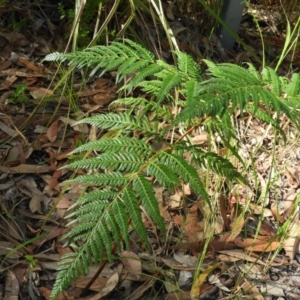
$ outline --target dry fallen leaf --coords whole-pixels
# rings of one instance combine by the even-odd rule
[[[123,264],[129,272],[136,276],[136,280],[139,280],[141,276],[142,268],[141,260],[140,259],[138,255],[131,251],[122,251],[120,254],[121,260]]]
[[[47,130],[47,133],[46,133],[49,140],[49,141],[54,142],[57,138],[58,133],[58,129],[59,119],[56,120],[51,124]]]
[[[204,282],[209,274],[218,267],[219,267],[221,263],[218,263],[208,268],[202,272],[201,273],[197,279],[194,282],[192,286],[190,296],[191,294],[191,299],[199,299],[199,297],[201,293],[201,287]]]
[[[91,298],[89,299],[92,300],[98,300],[107,295],[112,291],[114,290],[119,280],[119,276],[117,272],[116,272],[109,278],[105,286],[102,290],[102,291],[95,295]]]

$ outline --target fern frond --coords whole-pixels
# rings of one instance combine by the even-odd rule
[[[208,167],[215,173],[234,181],[242,182],[247,185],[249,185],[245,179],[236,169],[231,163],[229,160],[225,159],[217,154],[212,152],[205,152],[200,150],[196,148],[191,148],[190,151],[194,156],[193,159],[198,163],[200,167],[208,168]]]
[[[90,158],[83,160],[74,161],[68,165],[68,168],[75,169],[109,169],[117,171],[125,171],[129,172],[133,171],[137,171],[139,167],[144,163],[143,156],[133,153],[124,152],[114,153],[109,152],[98,156],[94,158]]]
[[[125,41],[131,48],[135,50],[136,53],[138,53],[138,56],[150,61],[151,62],[155,62],[155,55],[151,52],[147,50],[147,49],[136,43],[131,40],[127,39],[125,39]]]
[[[199,101],[199,89],[200,87],[198,82],[191,80],[190,80],[185,83],[186,94],[186,98],[188,103],[194,101]]]
[[[212,116],[210,117],[222,116],[226,109],[232,112],[238,108],[242,112],[247,103],[253,102],[254,108],[254,114],[260,103],[264,105],[269,115],[272,107],[277,113],[284,112],[293,122],[297,122],[298,117],[294,114],[290,107],[286,105],[285,101],[281,101],[277,95],[281,92],[282,86],[280,86],[281,82],[275,72],[267,69],[265,71],[264,79],[258,77],[254,71],[249,71],[239,66],[228,64],[215,65],[213,62],[205,61],[209,68],[209,72],[213,76],[206,81],[200,83],[200,87],[198,91],[198,95],[189,98],[191,99],[178,117],[176,123],[191,119],[195,117]]]
[[[172,89],[180,85],[181,83],[181,76],[178,74],[170,74],[166,76],[165,76],[162,82],[160,89],[157,93],[157,97],[158,103],[162,102],[169,94]]]
[[[126,210],[123,202],[120,202],[122,201],[118,199],[112,203],[112,211],[114,212],[114,216],[119,229],[121,235],[126,246],[126,249],[129,249],[129,245],[128,226],[128,218],[126,214]]]
[[[100,128],[113,130],[126,129],[145,131],[150,133],[155,132],[150,124],[149,119],[145,116],[141,118],[136,117],[132,117],[126,113],[120,114],[112,113],[103,114],[97,115],[91,117],[85,118],[75,123],[75,124],[79,124],[86,123]]]
[[[117,105],[127,106],[131,108],[131,109],[137,106],[145,106],[148,104],[148,100],[144,98],[136,97],[138,98],[132,97],[126,97],[128,98],[123,98],[115,100],[110,104],[109,108],[113,107]]]
[[[105,152],[106,151],[110,152],[112,151],[116,152],[121,151],[131,151],[135,154],[140,155],[150,155],[153,151],[150,145],[146,143],[142,140],[135,138],[131,138],[124,137],[120,138],[104,138],[94,141],[88,143],[80,146],[72,151],[70,154],[74,154],[82,152],[91,151]]]
[[[147,170],[147,174],[154,177],[159,183],[168,188],[171,188],[175,186],[173,185],[179,185],[180,183],[178,176],[177,176],[173,173],[171,169],[169,169],[166,165],[158,163],[152,163],[148,166]]]
[[[155,198],[153,190],[152,185],[149,181],[142,176],[137,176],[133,182],[133,187],[136,192],[140,195],[140,197],[142,204],[148,213],[153,219],[156,223],[158,227],[165,237],[165,227],[164,222],[160,214],[158,203],[156,198]]]
[[[292,77],[286,88],[285,93],[286,91],[287,95],[293,97],[298,96],[299,98],[300,92],[300,77],[299,73],[294,73],[293,72]]]
[[[189,183],[192,189],[200,194],[207,202],[210,206],[210,200],[207,192],[202,182],[201,182],[196,169],[194,167],[187,163],[187,161],[180,157],[164,151],[162,152],[161,152],[159,156],[159,160],[164,164],[168,166],[175,174],[177,174],[184,179],[186,183]]]
[[[140,87],[145,93],[150,94],[157,95],[161,88],[162,81],[160,80],[154,80],[156,79],[149,81],[142,81],[136,85],[138,86],[136,87]]]
[[[84,205],[87,202],[91,202],[101,200],[111,200],[117,196],[117,192],[105,189],[100,189],[102,190],[98,190],[87,193],[78,198],[76,202],[71,206],[70,206],[69,210],[73,210],[74,209],[78,206]]]
[[[67,182],[74,183],[82,183],[90,185],[99,186],[108,186],[106,185],[115,186],[123,186],[127,184],[128,180],[122,173],[118,172],[112,172],[114,173],[100,174],[94,174],[82,175],[73,179],[67,181]]]
[[[129,226],[133,226],[142,242],[149,245],[148,237],[140,209],[140,204],[157,225],[161,233],[165,234],[165,225],[151,184],[155,181],[169,190],[184,182],[189,184],[193,191],[201,195],[211,207],[210,198],[199,176],[196,168],[209,169],[223,177],[247,184],[246,180],[241,176],[229,161],[211,152],[204,152],[179,140],[165,148],[156,149],[150,145],[149,141],[163,141],[166,131],[172,129],[173,124],[169,126],[161,126],[161,119],[168,120],[174,118],[168,106],[160,107],[162,101],[177,98],[176,107],[179,103],[184,107],[174,123],[185,122],[198,117],[214,132],[218,132],[225,146],[242,161],[237,152],[231,145],[232,139],[236,139],[232,115],[238,110],[241,116],[246,111],[271,124],[283,133],[271,112],[284,113],[298,126],[300,119],[300,76],[294,73],[290,80],[279,76],[271,69],[266,68],[260,73],[249,63],[247,69],[231,64],[215,64],[206,60],[208,70],[204,77],[199,65],[187,54],[175,50],[178,65],[171,65],[161,60],[156,60],[153,54],[136,43],[126,39],[122,42],[117,41],[107,46],[96,46],[79,52],[66,54],[54,53],[47,56],[44,60],[66,62],[70,65],[81,68],[86,67],[91,68],[91,75],[112,70],[116,71],[116,83],[129,74],[128,83],[120,89],[130,91],[136,88],[147,94],[145,98],[128,98],[116,100],[112,105],[125,104],[125,113],[109,113],[90,116],[77,122],[77,124],[86,123],[110,131],[118,131],[114,138],[108,137],[90,142],[77,148],[72,154],[90,151],[96,152],[96,157],[72,162],[66,168],[94,170],[96,172],[69,180],[70,183],[80,183],[100,188],[89,193],[90,187],[68,211],[68,224],[70,231],[63,237],[75,252],[64,256],[59,266],[59,272],[51,296],[51,300],[55,299],[73,280],[86,273],[91,262],[97,264],[107,258],[112,260],[111,246],[116,244],[119,250],[125,245],[129,250]],[[193,164],[185,159],[186,152],[192,155]],[[174,89],[180,98],[174,96]],[[101,173],[101,169],[107,170],[107,173]],[[151,180],[145,176],[151,176]]]
[[[125,85],[120,89],[123,90],[125,89],[131,91],[134,87],[138,86],[139,83],[146,78],[154,75],[162,70],[161,66],[159,66],[155,64],[152,64],[144,68],[139,72],[135,75],[128,85]]]
[[[121,245],[122,237],[120,229],[116,220],[115,212],[111,211],[107,211],[105,218],[105,220],[108,226],[111,233],[112,233],[114,242],[117,244],[117,248],[120,249],[121,249]]]
[[[132,224],[134,228],[143,242],[149,247],[149,243],[147,233],[141,217],[141,212],[138,204],[138,200],[135,195],[134,191],[128,188],[125,188],[123,192],[122,198],[126,207],[127,207],[130,212],[131,220],[132,220]]]
[[[271,85],[270,88],[270,89],[275,96],[278,97],[281,95],[281,84],[279,76],[276,73],[272,68],[267,67],[263,69],[262,73],[262,77],[263,81],[267,84],[267,88],[269,88],[269,84]]]
[[[102,215],[102,211],[108,206],[110,202],[109,199],[94,199],[90,200],[89,198],[90,201],[83,204],[74,211],[69,214],[66,218],[70,219],[71,218],[75,217],[76,219],[72,220],[67,224],[71,226],[73,221],[75,224],[78,220],[78,222],[83,222],[86,218],[91,220],[92,222],[92,219],[97,220]],[[93,212],[93,208],[97,207],[97,212]]]
[[[196,81],[199,81],[203,79],[202,76],[202,71],[200,67],[194,60],[191,56],[187,54],[180,51],[174,51],[177,57],[178,61],[177,67],[178,67],[179,72],[182,77],[186,77],[186,80],[190,80],[192,79]]]

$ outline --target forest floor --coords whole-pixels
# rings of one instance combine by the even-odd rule
[[[155,229],[151,222],[146,224],[151,236],[153,255],[134,248],[125,255],[133,259],[123,259],[107,265],[90,289],[90,294],[84,298],[80,295],[98,267],[91,266],[87,275],[78,279],[61,295],[61,299],[189,299],[193,281],[193,273],[197,267],[197,258],[204,248],[204,241],[213,232],[215,236],[207,246],[205,258],[201,266],[202,276],[198,281],[200,299],[230,299],[257,299],[300,299],[300,266],[297,261],[299,253],[298,245],[300,168],[300,134],[283,114],[279,123],[287,138],[285,143],[271,126],[250,116],[235,121],[240,154],[248,169],[241,169],[241,164],[234,163],[256,189],[250,190],[237,185],[230,185],[226,188],[212,176],[208,187],[210,195],[215,194],[218,186],[220,217],[212,224],[201,202],[194,198],[187,184],[170,196],[160,187],[155,187],[156,196],[168,228],[167,245],[154,236]],[[20,11],[15,6],[3,5],[0,15],[4,22],[0,24],[0,180],[0,258],[0,299],[2,291],[4,299],[48,299],[56,276],[60,256],[73,250],[63,247],[60,238],[67,230],[64,218],[66,211],[86,188],[79,184],[66,190],[63,181],[73,175],[69,170],[60,168],[68,163],[68,155],[80,141],[84,143],[93,133],[89,127],[72,126],[78,119],[91,114],[106,113],[111,102],[117,98],[117,88],[112,77],[94,78],[82,85],[81,76],[74,76],[73,85],[65,87],[68,92],[62,96],[62,90],[55,90],[55,85],[65,74],[56,65],[42,62],[43,58],[53,51],[65,51],[67,27],[63,22],[42,17],[31,20],[34,12],[21,13],[22,24],[16,25],[20,20]],[[192,50],[179,35],[181,49],[188,49],[193,56],[211,59],[217,63],[228,62],[239,64],[251,62],[261,67],[251,54],[238,45],[231,52],[220,49],[218,42],[201,35],[202,46]],[[260,14],[258,9],[257,17],[263,29],[267,65],[272,67],[284,44],[285,37],[283,29],[279,29],[274,14]],[[239,35],[260,58],[263,50],[259,34],[250,15],[244,14]],[[213,137],[216,152],[225,155],[227,149],[222,148],[217,139],[204,130],[200,130],[191,136],[196,144],[204,148]],[[299,72],[300,62],[300,49],[293,57],[288,55],[277,72],[281,75],[288,76],[293,72]],[[235,217],[237,207],[247,207],[247,217]],[[278,239],[278,233],[287,226],[286,235]],[[15,22],[15,26],[4,26],[10,17]],[[45,10],[46,15],[55,8],[54,4]],[[177,23],[178,32],[184,32]]]

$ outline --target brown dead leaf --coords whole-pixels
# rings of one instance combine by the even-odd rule
[[[119,276],[117,272],[116,272],[109,278],[104,288],[97,294],[93,296],[90,300],[98,300],[105,296],[115,289],[116,286],[119,280]]]
[[[224,241],[228,242],[230,241],[234,241],[234,240],[240,233],[245,223],[243,216],[242,215],[238,217],[230,224],[231,231],[232,230],[231,232],[227,232],[221,237],[220,241]]]
[[[136,289],[134,291],[130,296],[130,298],[131,300],[135,300],[140,299],[145,292],[146,291],[150,288],[152,287],[156,280],[153,278],[151,278],[142,285]]]
[[[8,40],[11,45],[26,46],[29,44],[29,40],[22,34],[15,31],[5,32],[2,30],[0,33],[0,35],[4,37]]]
[[[180,253],[174,253],[173,258],[174,256],[174,259],[183,265],[191,267],[196,267],[198,259],[194,256],[189,255],[185,255],[179,252]]]
[[[0,129],[8,135],[12,137],[14,137],[18,135],[16,131],[6,124],[4,124],[4,123],[0,121]]]
[[[162,216],[165,221],[171,221],[172,219],[169,212],[168,213],[168,209],[165,205],[164,207],[163,194],[164,188],[161,186],[155,185],[153,189],[154,189],[155,197],[157,199],[159,206],[160,215]]]
[[[50,298],[51,292],[51,290],[50,290],[46,287],[43,286],[38,288],[42,296],[47,300],[51,299]],[[58,295],[56,299],[57,300],[70,300],[72,299],[65,290],[64,292]]]
[[[37,240],[33,241],[33,244],[37,246],[41,246],[43,244],[47,241],[57,237],[60,236],[64,235],[68,230],[67,228],[63,228],[48,226],[44,226],[44,230],[48,233],[44,236],[43,236]]]
[[[253,257],[247,254],[241,249],[236,249],[234,250],[219,250],[218,252],[225,255],[230,256],[231,256],[236,259],[241,260],[245,260],[250,262],[257,263],[261,265],[265,266],[268,264],[262,261],[262,260],[255,257]],[[225,262],[224,258],[223,256],[223,262],[224,260]]]
[[[13,174],[29,174],[48,173],[49,171],[49,166],[45,165],[36,165],[22,164],[18,165],[20,166],[12,167],[8,167],[0,166],[0,173]]]
[[[41,197],[36,195],[33,195],[33,196],[30,201],[29,206],[31,212],[33,213],[37,212],[41,214],[42,214],[41,207]]]
[[[59,119],[58,119],[54,121],[49,127],[46,134],[49,140],[49,141],[53,142],[57,139],[58,129]]]
[[[21,63],[25,66],[30,70],[35,72],[39,72],[39,68],[37,67],[31,62],[25,58],[23,57],[19,57],[19,59],[18,59],[20,63]]]
[[[27,87],[26,90],[28,90],[30,94],[33,98],[34,99],[42,99],[47,96],[53,95],[53,91],[46,88],[38,87]]]
[[[195,266],[191,267],[192,266],[187,266],[183,265],[174,259],[173,258],[165,257],[161,257],[162,262],[167,266],[169,267],[173,270],[189,271],[193,271],[195,270]]]
[[[177,214],[176,214],[172,216],[172,219],[175,224],[182,228],[184,227],[184,222],[182,216],[181,216]]]
[[[93,102],[98,105],[105,105],[111,102],[117,98],[117,94],[114,92],[112,93],[98,93],[93,96],[92,99]]]
[[[20,288],[20,284],[16,276],[13,271],[8,270],[6,274],[5,285],[5,299],[18,299],[19,292]]]
[[[208,134],[206,133],[202,133],[202,134],[192,137],[191,139],[195,145],[200,145],[206,143],[208,138]]]
[[[186,236],[189,242],[192,242],[199,241],[200,238],[199,233],[203,231],[203,228],[200,226],[198,226],[198,205],[196,202],[189,210],[187,214],[186,221],[185,232],[186,230]]]
[[[17,80],[17,76],[13,75],[14,76],[11,76],[5,79],[0,85],[0,90],[2,90],[9,89],[13,83]]]
[[[259,300],[263,300],[265,299],[261,294],[259,290],[256,286],[252,284],[245,278],[244,277],[244,281],[241,286],[241,289],[244,291],[245,295],[249,295],[247,294],[253,295],[254,298],[252,299]]]
[[[251,246],[245,247],[245,250],[249,251],[262,252],[270,252],[275,250],[279,248],[281,244],[280,242],[274,241],[275,242],[271,242],[258,244]]]
[[[140,259],[138,255],[133,252],[129,251],[122,251],[120,254],[121,260],[123,264],[129,272],[135,275],[136,276],[136,280],[139,280],[141,276],[142,268],[141,260]]]
[[[89,289],[93,291],[98,292],[102,291],[103,289],[106,285],[108,280],[104,278],[97,278],[90,287]],[[79,288],[84,289],[90,281],[91,279],[90,277],[87,277],[83,278],[79,278],[75,280],[72,284],[72,286]]]
[[[169,207],[172,209],[179,208],[181,206],[181,202],[183,195],[183,194],[182,190],[178,189],[177,189],[175,193],[175,194],[170,196]]]
[[[230,220],[229,216],[227,215],[226,202],[226,198],[221,194],[219,197],[219,203],[220,211],[224,224],[226,230],[229,230]]]
[[[6,241],[0,241],[0,256],[4,256],[10,252],[12,252],[10,256],[11,259],[18,259],[22,256],[24,255],[25,249],[20,249],[17,251],[11,251],[14,250],[16,246],[14,243]]]
[[[63,247],[60,243],[56,243],[56,249],[60,256],[65,255],[63,254],[71,253],[73,252],[71,248],[69,247]]]

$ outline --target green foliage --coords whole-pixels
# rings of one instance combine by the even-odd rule
[[[229,161],[214,153],[204,151],[184,140],[178,140],[167,145],[164,136],[168,130],[176,130],[179,123],[181,127],[190,123],[194,124],[203,117],[210,122],[219,133],[225,145],[238,157],[237,151],[231,147],[230,140],[236,137],[230,116],[239,109],[241,114],[248,112],[280,129],[276,119],[271,116],[270,111],[283,112],[296,124],[299,120],[299,75],[294,73],[290,80],[278,76],[272,69],[266,68],[260,74],[251,64],[246,68],[230,64],[217,65],[205,60],[208,67],[207,74],[204,74],[198,64],[187,54],[176,51],[178,65],[170,65],[155,58],[153,54],[128,39],[125,43],[115,42],[108,46],[96,46],[80,52],[67,54],[55,53],[48,55],[45,60],[50,61],[66,61],[71,65],[81,68],[86,67],[91,68],[91,75],[102,74],[113,69],[117,71],[116,82],[125,81],[122,90],[130,91],[139,87],[150,99],[130,97],[116,100],[113,105],[124,104],[128,110],[120,114],[112,113],[95,115],[79,121],[78,123],[87,123],[109,131],[110,135],[80,146],[71,153],[78,154],[89,151],[98,153],[95,157],[73,161],[67,167],[73,169],[88,169],[90,173],[71,179],[70,183],[81,183],[93,186],[93,190],[82,196],[78,200],[70,209],[70,230],[64,237],[76,252],[63,256],[51,299],[53,299],[76,278],[86,273],[90,263],[98,263],[105,259],[112,260],[111,250],[114,242],[119,249],[129,247],[128,230],[133,227],[145,245],[149,245],[147,233],[142,221],[140,208],[141,204],[148,215],[156,223],[161,236],[165,234],[164,221],[160,215],[157,201],[153,189],[153,183],[157,182],[166,188],[171,190],[183,183],[188,183],[194,192],[201,196],[210,206],[210,198],[199,176],[198,171],[210,170],[226,178],[247,184],[246,180],[237,171]],[[181,113],[165,127],[159,125],[172,117],[169,110],[162,103],[173,103],[176,94],[182,99],[186,99],[186,104]],[[163,147],[157,147],[156,143],[164,143]]]
[[[23,102],[27,100],[28,98],[25,94],[26,84],[23,84],[23,83],[19,85],[13,93],[12,97],[9,97],[8,99],[8,103],[10,103],[14,104]]]

